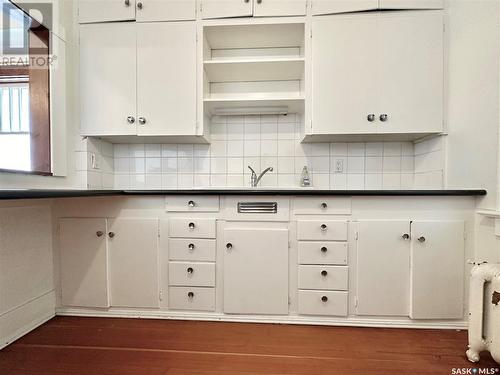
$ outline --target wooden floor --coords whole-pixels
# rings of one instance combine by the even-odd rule
[[[334,327],[173,321],[57,317],[0,352],[0,374],[80,375],[172,375],[307,374],[316,375],[419,374],[451,374],[454,367],[472,367],[463,354],[467,345],[466,332],[448,331]],[[496,367],[490,356],[485,355],[479,367]]]

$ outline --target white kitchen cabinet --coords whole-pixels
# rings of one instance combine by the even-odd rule
[[[121,23],[82,25],[80,33],[81,78],[81,133],[85,136],[197,136],[196,109],[196,27],[194,22],[173,22],[171,23]]]
[[[269,229],[263,228],[226,228],[224,232],[223,287],[223,309],[225,313],[238,314],[288,314],[288,230],[283,228],[273,228]]]
[[[310,127],[310,135],[354,136],[359,135],[390,134],[412,139],[443,132],[443,17],[441,11],[404,12],[337,15],[314,18],[312,28],[312,72],[313,78],[312,101],[312,119]]]
[[[244,17],[290,16],[298,16],[306,14],[306,0],[202,0],[202,19],[221,18]]]
[[[81,131],[82,135],[89,136],[136,135],[136,26],[132,23],[116,23],[114,24],[104,24],[82,25],[80,29],[80,97]]]
[[[61,265],[61,280],[62,298],[61,302],[63,306],[90,307],[105,308],[109,307],[108,282],[108,256],[106,244],[106,219],[90,218],[66,218],[59,221],[59,242]]]
[[[114,21],[129,21],[135,19],[136,13],[135,0],[78,0],[78,7],[79,23],[109,22]]]
[[[410,318],[415,319],[463,319],[464,291],[464,221],[413,221],[412,226],[411,267],[410,292],[411,296],[410,303]]]
[[[196,85],[196,26],[194,22],[168,22],[166,23],[145,23],[137,25],[137,111],[139,124],[137,130],[139,136],[149,136],[196,135],[196,110],[197,106]],[[142,118],[146,122],[143,126]]]
[[[196,20],[196,0],[78,0],[79,23],[90,23],[120,21],[131,21],[136,20],[140,22],[167,21]]]
[[[356,270],[357,278],[357,315],[408,316],[409,310],[409,278],[410,256],[410,221],[359,221],[357,231],[357,266]]]
[[[158,219],[115,219],[109,221],[109,231],[108,235],[110,262],[109,272],[110,276],[110,292],[111,306],[116,307],[159,308],[159,268]]]
[[[312,15],[318,15],[357,12],[381,9],[386,10],[417,9],[444,9],[444,0],[312,0]]]

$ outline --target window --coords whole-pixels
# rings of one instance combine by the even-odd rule
[[[4,29],[0,30],[2,38],[3,59],[0,65],[0,170],[17,171],[48,175],[51,173],[50,146],[50,129],[49,64],[50,60],[49,55],[50,33],[48,29],[37,22],[33,22],[23,11],[10,3],[3,3],[2,12],[9,14],[10,19],[8,32]],[[15,52],[4,53],[13,43],[17,45]],[[24,39],[24,43],[19,42]]]

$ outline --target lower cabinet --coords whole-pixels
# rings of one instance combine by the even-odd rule
[[[356,314],[361,315],[384,316],[408,316],[414,319],[458,319],[463,317],[464,255],[464,221],[362,221],[358,222],[357,259],[357,305]]]
[[[60,220],[61,285],[62,289],[62,305],[66,306],[106,308],[110,307],[159,308],[158,241],[158,219],[107,219],[69,218]]]
[[[223,309],[225,313],[242,314],[288,314],[288,271],[289,267],[288,256],[288,229],[281,229],[277,228],[269,229],[263,228],[245,228],[224,229],[224,234],[223,285]]]

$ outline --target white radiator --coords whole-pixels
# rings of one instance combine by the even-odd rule
[[[489,350],[493,358],[498,363],[500,363],[500,264],[482,264],[474,266],[471,273],[470,302],[469,300],[469,348],[466,353],[468,358],[471,362],[478,362],[480,358],[479,352]]]

